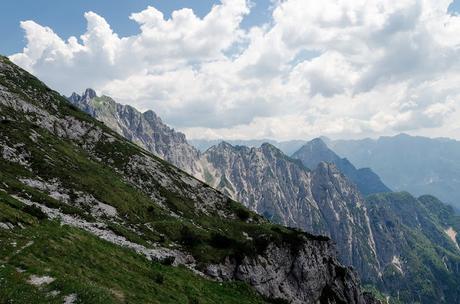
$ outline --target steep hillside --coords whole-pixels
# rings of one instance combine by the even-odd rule
[[[251,303],[280,299],[295,303],[366,303],[366,298],[361,293],[354,273],[339,264],[334,254],[336,249],[328,238],[315,236],[271,224],[220,193],[126,140],[104,125],[69,104],[67,100],[2,56],[0,62],[0,139],[1,235],[1,283],[9,287],[0,291],[3,299],[17,301],[58,297],[55,301],[91,298],[100,303],[113,302],[146,302],[145,297],[153,297],[147,301],[162,303],[221,302],[231,303],[246,298]],[[237,288],[242,283],[252,286],[260,296],[245,287]],[[118,274],[112,273],[122,261],[126,263]],[[210,278],[228,283],[220,285],[213,283]],[[151,277],[154,282],[145,282],[144,277]],[[239,288],[242,298],[232,291]],[[141,290],[154,289],[145,295]]]
[[[371,167],[392,190],[399,191],[407,191],[417,196],[426,194],[430,194],[460,209],[460,142],[455,140],[440,138],[428,138],[401,134],[393,137],[380,137],[379,139],[347,140],[328,141],[327,144],[337,153],[347,158],[354,164],[361,167]]]
[[[391,191],[370,168],[366,168],[356,169],[354,165],[345,158],[341,158],[324,143],[322,139],[317,138],[307,143],[292,155],[293,158],[298,159],[308,168],[313,169],[317,167],[319,163],[323,161],[335,164],[340,171],[351,181],[356,184],[359,190],[362,194],[367,195],[376,193],[389,192]]]
[[[390,291],[394,298],[399,299],[404,303],[418,300],[424,303],[460,303],[460,267],[460,252],[459,243],[460,239],[457,234],[459,230],[460,217],[455,216],[451,207],[445,205],[432,196],[423,196],[417,199],[407,193],[385,193],[368,197],[368,210],[374,232],[376,246],[382,267],[382,279],[380,286]]]

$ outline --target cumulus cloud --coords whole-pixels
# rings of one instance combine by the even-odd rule
[[[79,38],[71,37],[65,41],[51,30],[30,20],[21,22],[27,42],[23,52],[9,56],[13,61],[39,76],[53,87],[66,94],[89,87],[144,110],[153,109],[169,123],[193,137],[222,138],[309,138],[321,135],[336,137],[356,137],[405,132],[458,136],[459,123],[460,37],[460,16],[447,13],[452,0],[327,0],[319,1],[287,0],[274,2],[271,21],[246,30],[240,24],[252,8],[247,0],[223,0],[201,18],[187,8],[174,11],[169,19],[152,6],[128,16],[139,25],[139,34],[123,37],[118,36],[103,17],[91,12],[86,13],[87,29]]]

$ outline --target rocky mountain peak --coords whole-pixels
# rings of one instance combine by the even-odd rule
[[[144,112],[143,115],[149,122],[155,122],[153,123],[163,124],[163,123],[161,119],[153,110],[148,110]]]
[[[72,103],[79,102],[77,101],[81,100],[81,96],[76,93],[77,92],[73,92],[71,95],[71,96],[68,97],[69,101],[71,101]]]
[[[216,147],[217,149],[232,150],[236,150],[234,146],[225,141],[221,141]]]
[[[304,165],[313,170],[317,167],[320,162],[325,162],[336,163],[340,161],[340,157],[327,147],[323,140],[319,138],[316,138],[302,146],[298,151],[293,154],[293,158],[300,159]]]
[[[82,98],[89,100],[90,100],[94,98],[98,96],[97,95],[94,89],[90,88],[87,88],[84,93],[83,92]]]
[[[321,138],[316,138],[303,146],[296,152],[292,156],[293,158],[298,159],[307,167],[313,170],[322,162],[332,163],[350,180],[355,184],[356,184],[360,192],[366,195],[370,194],[391,191],[370,168],[365,168],[357,169],[348,159],[339,157],[333,150],[331,150]]]
[[[326,144],[322,138],[319,137],[312,139],[308,144],[311,146],[323,149],[328,149],[327,145]]]
[[[87,103],[91,101],[93,99],[97,97],[97,94],[94,89],[90,88],[87,88],[81,95],[74,92],[68,97],[67,98],[69,101],[75,105],[78,103],[83,103],[83,102]]]
[[[260,146],[260,150],[266,152],[277,154],[280,155],[284,153],[279,149],[273,145],[269,143],[264,143]]]

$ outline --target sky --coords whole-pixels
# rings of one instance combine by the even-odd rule
[[[142,111],[153,109],[168,124],[186,133],[188,138],[227,139],[308,139],[319,136],[335,138],[357,138],[406,133],[434,137],[440,136],[460,139],[460,8],[460,0],[321,0],[167,0],[91,0],[66,1],[58,0],[3,0],[0,22],[0,52],[64,95],[83,91],[89,87],[122,103],[133,105]]]

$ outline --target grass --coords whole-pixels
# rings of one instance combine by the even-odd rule
[[[263,299],[244,283],[236,282],[220,283],[207,280],[196,275],[184,267],[174,267],[151,262],[129,250],[111,244],[83,231],[51,221],[45,221],[40,224],[22,230],[6,231],[0,229],[0,260],[0,303],[62,303],[64,296],[75,293],[80,303],[266,303]],[[27,282],[31,274],[42,276],[46,275],[56,279],[51,284],[38,287],[33,286]],[[57,297],[49,295],[52,290],[61,292]],[[33,241],[31,245],[21,250],[28,243]],[[17,272],[20,268],[25,272]]]
[[[0,229],[0,303],[61,303],[66,295],[77,293],[79,303],[235,303],[242,301],[246,303],[264,303],[266,302],[247,285],[240,282],[218,283],[201,278],[183,267],[173,267],[149,261],[128,249],[125,249],[104,241],[86,232],[44,219],[40,219],[24,211],[24,205],[10,196],[0,191],[0,218],[2,222],[21,223],[27,227],[23,229],[7,230]],[[50,284],[37,288],[26,282],[32,274],[42,276],[46,275],[57,279]],[[50,291],[60,291],[59,295],[52,296]],[[18,273],[17,269],[26,270]]]

